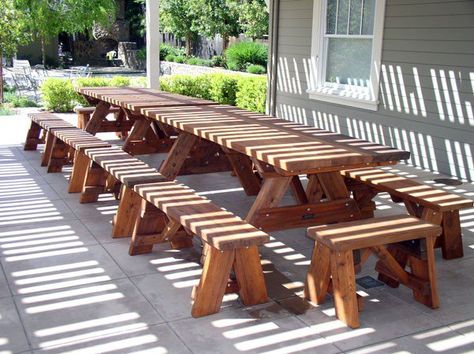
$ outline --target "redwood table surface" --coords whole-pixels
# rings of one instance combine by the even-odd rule
[[[311,173],[340,170],[363,165],[392,164],[409,158],[409,152],[355,138],[325,130],[298,124],[277,118],[244,110],[231,106],[217,105],[158,108],[142,108],[141,113],[150,118],[171,126],[182,131],[195,135],[269,164],[291,174]]]
[[[207,100],[169,93],[152,89],[125,87],[121,88],[105,87],[93,87],[89,88],[81,88],[77,90],[80,94],[97,100],[106,102],[110,104],[124,108],[134,112],[139,112],[142,108],[153,107],[168,107],[177,106],[200,105],[206,105],[215,104],[214,102]]]

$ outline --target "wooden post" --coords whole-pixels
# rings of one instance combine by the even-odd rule
[[[216,313],[219,311],[226,289],[228,281],[235,257],[235,251],[221,251],[212,247],[209,247],[200,281],[195,291],[194,303],[192,309],[192,317],[199,317]]]
[[[255,246],[244,249],[235,249],[235,257],[234,270],[239,288],[239,292],[242,303],[247,306],[264,303],[268,301],[268,297],[259,254],[258,247]]]
[[[160,88],[159,77],[160,79],[160,48],[159,15],[160,11],[159,8],[160,0],[146,0],[146,33],[147,55],[147,83],[149,88],[158,89]]]
[[[358,312],[358,308],[353,260],[352,250],[340,252],[338,251],[332,252],[331,257],[331,268],[333,288],[333,293],[337,317],[351,328],[357,328],[360,326]]]

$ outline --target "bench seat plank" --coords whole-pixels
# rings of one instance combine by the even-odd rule
[[[269,236],[246,222],[240,218],[214,204],[206,198],[198,195],[191,189],[182,184],[171,181],[142,185],[135,185],[134,191],[168,215],[171,218],[178,221],[189,230],[197,235],[204,241],[213,247],[222,251],[261,245],[269,241]]]
[[[430,186],[411,179],[378,169],[370,168],[358,169],[340,171],[344,176],[364,183],[369,185],[376,189],[415,203],[425,206],[437,211],[443,212],[473,207],[474,201],[446,191],[436,188]]]
[[[397,215],[383,218],[360,220],[339,224],[317,226],[308,229],[308,236],[313,239],[321,242],[332,249],[344,251],[350,249],[359,249],[371,247],[382,244],[387,244],[420,238],[420,235],[433,235],[438,236],[441,232],[441,227],[408,215]]]

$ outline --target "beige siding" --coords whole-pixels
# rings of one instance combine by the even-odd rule
[[[335,130],[355,136],[391,145],[411,151],[413,164],[474,181],[474,1],[444,0],[387,0],[382,60],[381,86],[379,110],[375,112],[311,100],[306,92],[309,79],[308,64],[311,50],[312,0],[281,0],[280,13],[278,64],[277,115],[284,118]]]

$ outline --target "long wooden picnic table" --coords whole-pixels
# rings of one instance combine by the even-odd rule
[[[341,221],[352,220],[363,217],[355,200],[351,196],[339,171],[352,168],[393,164],[409,158],[408,152],[369,142],[328,131],[296,124],[270,116],[250,112],[230,106],[214,104],[208,101],[146,89],[86,88],[78,91],[97,104],[97,108],[87,128],[92,133],[104,117],[100,110],[106,111],[112,105],[119,106],[142,121],[142,126],[134,127],[130,135],[135,139],[144,139],[151,122],[156,122],[160,131],[157,141],[170,138],[171,134],[178,135],[159,171],[170,180],[183,173],[197,173],[232,169],[239,178],[247,194],[257,194],[257,198],[248,212],[247,221],[257,227],[267,231],[278,230]],[[296,204],[282,206],[282,200],[288,190],[292,192]],[[305,189],[301,182],[300,175],[306,175],[309,180]],[[205,164],[214,165],[212,169],[206,168]]]

